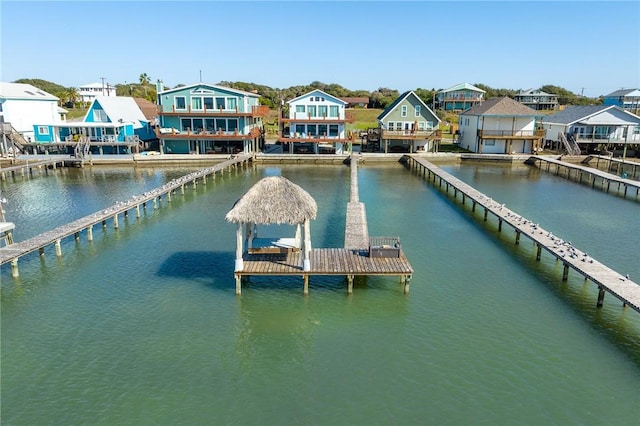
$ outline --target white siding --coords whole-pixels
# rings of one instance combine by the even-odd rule
[[[57,102],[53,100],[49,101],[45,100],[25,100],[7,99],[3,104],[3,113],[5,122],[11,123],[14,128],[25,136],[34,139],[33,124],[52,124],[62,122],[58,113],[57,106]]]

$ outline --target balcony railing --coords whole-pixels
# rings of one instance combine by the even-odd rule
[[[253,127],[248,133],[244,134],[239,131],[239,129],[229,130],[225,130],[219,129],[215,131],[209,130],[198,130],[192,131],[188,129],[185,131],[180,131],[176,129],[156,129],[156,136],[160,139],[251,139],[259,137],[262,133],[259,127]]]
[[[381,137],[384,139],[427,139],[431,137],[437,136],[441,136],[441,131],[436,129],[414,130],[384,130],[383,128]]]
[[[350,142],[354,139],[347,137],[333,136],[329,136],[324,133],[321,135],[313,135],[296,133],[292,134],[280,132],[278,138],[278,142],[296,142],[319,143],[345,143]]]
[[[269,115],[269,107],[261,105],[262,106],[252,106],[250,112],[240,111],[237,107],[234,109],[225,109],[221,108],[215,109],[207,109],[206,107],[202,109],[193,109],[190,107],[183,109],[176,109],[175,105],[173,105],[170,111],[166,111],[161,108],[159,110],[159,115],[196,115],[219,116],[239,116],[262,117]]]
[[[545,135],[544,130],[478,130],[478,138],[523,138],[544,137]]]
[[[353,111],[345,111],[344,118],[327,116],[328,115],[309,117],[307,113],[299,114],[294,112],[292,117],[286,116],[285,117],[284,112],[281,114],[280,121],[285,122],[293,122],[291,121],[300,122],[332,122],[341,123],[348,122],[350,123],[354,121],[355,117]]]

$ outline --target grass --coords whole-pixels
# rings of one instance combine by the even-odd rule
[[[83,118],[85,115],[88,109],[86,108],[64,108],[68,111],[67,115],[67,119]]]

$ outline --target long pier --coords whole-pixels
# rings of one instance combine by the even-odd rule
[[[569,163],[545,156],[532,156],[524,163],[537,166],[544,171],[546,166],[546,172],[551,172],[552,165],[556,175],[565,177],[570,180],[572,179],[580,183],[585,183],[594,188],[598,187],[608,193],[615,191],[616,194],[620,194],[622,189],[622,195],[626,198],[628,195],[637,199],[640,194],[640,181],[636,181],[624,178],[596,169]]]
[[[606,166],[608,171],[611,171],[614,163],[616,167],[615,173],[619,175],[626,173],[630,179],[636,179],[640,178],[640,162],[634,162],[610,156],[594,155],[589,155],[581,162],[584,164],[589,164],[591,160],[596,159],[596,163],[595,168],[599,170],[600,162]]]
[[[452,191],[454,200],[460,197],[463,205],[469,200],[473,213],[478,208],[484,209],[484,222],[490,213],[498,219],[498,231],[501,232],[504,224],[511,226],[515,231],[515,244],[519,244],[522,234],[532,240],[537,248],[536,259],[540,260],[543,249],[563,263],[563,271],[562,280],[567,281],[570,268],[597,285],[598,289],[597,307],[603,307],[605,291],[622,301],[623,306],[629,306],[640,314],[640,286],[626,275],[618,273],[575,247],[571,244],[511,210],[431,163],[425,159],[408,155],[406,158],[407,167],[448,194]]]
[[[309,255],[310,267],[308,271],[303,271],[303,254],[299,251],[288,251],[284,253],[272,254],[256,254],[244,252],[243,257],[243,270],[234,272],[236,280],[236,294],[241,295],[241,281],[245,278],[262,275],[283,276],[303,276],[303,294],[307,295],[309,291],[309,276],[332,275],[345,276],[347,280],[347,293],[352,294],[355,276],[373,276],[377,275],[400,276],[404,294],[409,293],[409,282],[413,273],[413,269],[400,246],[388,248],[395,251],[393,255],[381,257],[371,256],[370,241],[366,218],[365,206],[359,199],[357,172],[358,156],[354,155],[350,159],[351,172],[350,179],[351,186],[350,200],[347,206],[347,213],[345,221],[345,240],[343,248],[312,248]],[[391,239],[383,237],[377,237],[386,241]]]
[[[192,184],[195,189],[199,181],[206,185],[207,177],[212,176],[215,180],[215,174],[248,163],[251,159],[251,155],[239,155],[211,167],[203,169],[173,180],[157,188],[135,196],[123,202],[119,202],[112,206],[26,240],[8,245],[0,248],[0,265],[10,262],[13,277],[19,276],[18,263],[18,258],[39,250],[40,255],[44,257],[44,248],[53,244],[58,257],[62,256],[61,241],[73,235],[75,239],[79,240],[81,232],[86,231],[88,241],[93,241],[93,227],[99,223],[106,228],[108,219],[112,221],[114,229],[119,227],[119,215],[128,216],[130,211],[135,211],[136,218],[140,217],[140,208],[146,208],[147,203],[152,203],[154,210],[164,196],[170,203],[172,193],[179,189],[183,195],[187,186]]]
[[[34,170],[39,171],[43,170],[46,172],[49,168],[56,169],[57,167],[64,166],[64,160],[60,159],[47,159],[49,160],[44,160],[32,162],[27,161],[23,164],[6,167],[0,167],[0,180],[5,181],[8,176],[15,176],[18,174],[21,176],[33,175]]]

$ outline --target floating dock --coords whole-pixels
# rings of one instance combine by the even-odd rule
[[[417,174],[422,176],[428,181],[448,194],[452,191],[454,200],[460,198],[463,205],[468,201],[471,205],[472,212],[479,208],[484,209],[484,221],[486,221],[490,212],[498,221],[498,231],[502,231],[504,224],[511,226],[515,231],[515,244],[519,244],[522,234],[533,241],[537,248],[536,259],[540,260],[543,249],[563,263],[563,273],[562,280],[567,282],[569,269],[573,269],[580,274],[587,280],[594,282],[598,287],[598,297],[596,306],[601,308],[606,291],[621,301],[624,306],[628,306],[640,313],[640,285],[629,278],[611,269],[562,239],[496,201],[439,168],[425,159],[409,155],[405,157],[407,166]]]

